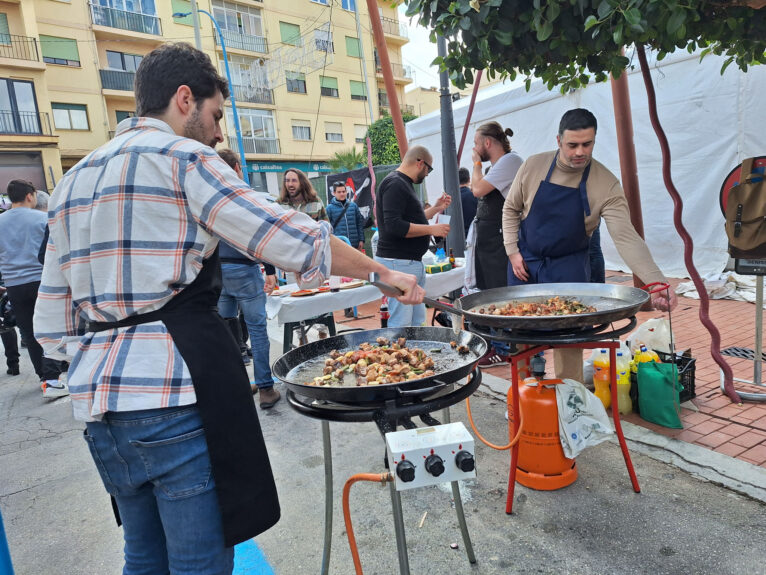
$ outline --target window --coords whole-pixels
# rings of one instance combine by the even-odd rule
[[[361,53],[359,39],[355,37],[351,37],[345,36],[346,43],[346,47],[347,55],[351,57],[361,58]]]
[[[53,111],[54,126],[58,130],[89,130],[87,113],[87,109],[85,105],[58,103],[51,103]]]
[[[301,45],[300,27],[301,26],[281,21],[279,22],[280,30],[281,43],[297,46]]]
[[[97,0],[93,2],[93,4],[128,12],[156,16],[155,0]]]
[[[0,133],[18,133],[41,134],[41,128],[33,82],[0,78]]]
[[[263,30],[261,9],[255,7],[238,4],[229,1],[219,0],[213,0],[212,4],[213,14],[220,27],[225,30],[244,35],[263,37]]]
[[[325,135],[326,141],[331,142],[343,142],[342,125],[341,123],[333,122],[325,122]]]
[[[334,53],[334,47],[332,39],[332,35],[329,29],[329,22],[314,31],[315,46],[316,50],[330,53]]]
[[[312,0],[313,2],[325,5],[329,5],[329,0]]]
[[[107,64],[110,69],[121,70],[131,72],[135,72],[143,58],[141,55],[128,54],[120,52],[106,50],[107,60]]]
[[[0,44],[5,45],[11,45],[11,40],[7,18],[7,14],[3,13],[0,13]]]
[[[292,129],[293,139],[297,140],[306,141],[311,141],[311,125],[310,121],[304,120],[292,120]]]
[[[133,111],[122,111],[116,110],[118,111],[115,111],[116,120],[118,124],[124,120],[128,118],[131,118],[135,116],[135,112]]]
[[[305,74],[296,72],[291,72],[287,71],[286,74],[287,90],[288,92],[301,93],[306,94],[307,92],[306,87]]]
[[[364,125],[360,125],[354,124],[355,142],[358,143],[366,143],[366,137],[368,129],[368,126]]]
[[[279,154],[279,144],[277,139],[273,115],[270,110],[252,109],[238,109],[241,128],[241,132],[246,153]],[[232,111],[228,107],[227,112],[227,122],[229,134],[235,134]],[[230,147],[236,147],[236,138],[232,136]]]
[[[337,78],[328,77],[320,76],[320,80],[321,94],[323,96],[335,97],[335,98],[339,97],[338,86]]]
[[[190,0],[171,0],[172,14],[181,13],[190,13],[192,10]],[[173,19],[175,23],[189,26],[193,26],[193,16],[190,14],[182,18],[174,17]]]
[[[356,0],[342,0],[341,4],[343,9],[351,11],[355,11],[356,9]]]
[[[80,67],[80,58],[76,40],[51,36],[40,35],[40,44],[44,62],[54,64],[76,67]]]
[[[350,82],[351,100],[367,100],[367,92],[366,87],[364,82],[351,80]]]

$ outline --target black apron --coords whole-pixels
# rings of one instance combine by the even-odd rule
[[[97,332],[119,327],[131,326],[162,320],[190,371],[204,429],[222,517],[225,545],[229,547],[258,535],[275,524],[280,519],[280,510],[275,483],[253,399],[248,375],[243,363],[238,345],[216,308],[222,285],[218,251],[217,247],[212,256],[203,262],[202,270],[192,283],[158,310],[111,323],[91,322],[87,330]]]
[[[502,211],[505,200],[499,190],[495,189],[488,194],[478,199],[475,223],[476,229],[475,266],[476,282],[477,288],[481,290],[507,286],[507,278],[506,274],[508,261],[503,241],[502,226]]]
[[[529,279],[526,283],[518,279],[508,266],[508,285],[566,282],[590,282],[589,248],[589,238],[586,233],[584,216],[590,215],[586,184],[589,175],[590,163],[584,169],[579,186],[575,188],[551,183],[550,178],[557,162],[558,152],[554,157],[545,180],[540,183],[527,217],[521,222],[518,244],[519,250],[528,268]]]

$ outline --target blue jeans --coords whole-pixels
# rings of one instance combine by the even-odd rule
[[[424,304],[412,305],[403,304],[393,298],[389,298],[388,303],[390,317],[388,321],[388,327],[421,326],[425,324],[426,312]],[[415,260],[410,260],[383,258],[375,256],[375,260],[379,262],[389,269],[416,276],[418,283],[421,287],[425,287],[425,270],[421,261]]]
[[[265,306],[267,297],[264,291],[264,278],[259,265],[254,265],[227,263],[222,263],[221,267],[222,271],[223,285],[218,305],[220,315],[224,318],[236,318],[238,308],[242,310],[250,338],[250,343],[253,354],[254,372],[254,383],[261,389],[273,387],[274,383],[270,369],[269,356],[270,347],[267,329],[267,320]]]
[[[122,575],[223,575],[232,573],[234,549],[224,547],[223,529],[205,436],[198,410],[194,405],[188,406],[126,412],[107,412],[102,422],[88,422],[84,436],[107,491],[115,498],[123,524],[125,564]]]

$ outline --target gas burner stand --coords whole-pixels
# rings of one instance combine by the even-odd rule
[[[636,326],[636,319],[633,315],[625,326],[614,327],[612,323],[581,330],[536,331],[530,330],[490,330],[482,326],[466,325],[466,329],[489,340],[502,341],[516,346],[523,345],[523,349],[510,357],[511,369],[511,385],[508,391],[507,404],[514,414],[519,413],[519,363],[543,351],[556,348],[597,349],[601,348],[609,349],[610,359],[610,377],[611,407],[615,430],[633,488],[636,493],[640,493],[640,489],[621,426],[618,408],[617,394],[616,351],[619,347],[619,336],[631,331]],[[516,480],[519,446],[518,442],[511,448],[511,456],[506,507],[506,513],[511,515]],[[515,437],[518,431],[519,418],[514,417],[512,423],[509,417],[509,437]]]
[[[324,542],[321,575],[328,575],[332,538],[333,492],[333,477],[332,454],[329,422],[375,422],[385,441],[385,434],[396,430],[398,426],[408,429],[417,427],[412,418],[417,417],[428,426],[441,425],[440,421],[432,417],[430,413],[441,410],[444,423],[450,423],[449,407],[464,400],[478,388],[481,382],[481,372],[476,366],[464,385],[438,383],[434,388],[434,395],[427,396],[428,390],[419,389],[410,391],[400,390],[398,398],[373,404],[352,405],[316,400],[299,395],[289,389],[286,394],[289,405],[298,412],[321,421],[325,475],[325,519]],[[410,575],[401,499],[393,481],[389,483],[400,571],[401,575]],[[469,562],[476,563],[476,558],[466,524],[458,482],[454,480],[451,485],[459,525]]]

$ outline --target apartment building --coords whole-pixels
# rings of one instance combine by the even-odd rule
[[[295,166],[313,175],[328,169],[325,162],[337,152],[362,145],[368,125],[388,112],[388,100],[372,36],[367,3],[363,0],[197,0],[197,7],[210,13],[220,28],[220,35],[208,15],[199,14],[201,45],[225,75],[222,42],[226,46],[231,80],[251,182],[254,188],[277,194],[283,170]],[[133,83],[136,69],[144,55],[165,41],[195,41],[192,16],[180,17],[192,9],[189,0],[0,0],[0,191],[12,179],[20,177],[33,181],[38,188],[51,190],[62,174],[89,152],[109,139],[120,121],[135,114]],[[412,81],[412,72],[401,63],[401,46],[408,42],[406,27],[399,22],[396,10],[383,0],[378,2],[400,102],[404,87]],[[238,150],[231,102],[227,102],[225,145]]]

